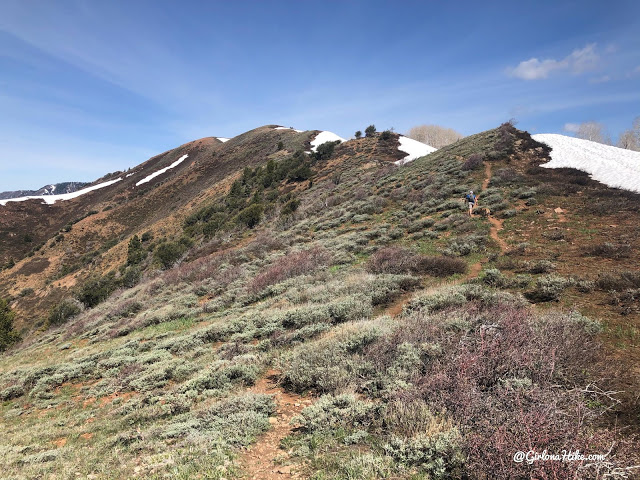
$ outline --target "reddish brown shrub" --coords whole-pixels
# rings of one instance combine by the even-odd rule
[[[371,256],[366,266],[367,270],[372,273],[378,273],[399,274],[408,273],[412,271],[417,267],[420,256],[412,251],[403,248],[395,247],[387,247],[379,250]]]
[[[592,472],[581,471],[582,462],[536,462],[532,464],[513,462],[513,455],[520,450],[562,454],[562,450],[580,450],[582,454],[605,453],[619,436],[615,431],[594,429],[608,401],[605,397],[587,393],[585,387],[590,382],[584,366],[594,364],[599,354],[596,324],[579,316],[552,314],[541,320],[522,308],[500,303],[492,305],[471,302],[462,307],[451,308],[432,317],[417,313],[409,317],[390,335],[367,347],[364,354],[376,372],[384,372],[397,367],[397,356],[403,345],[411,344],[422,355],[420,367],[407,379],[417,387],[413,390],[388,392],[392,401],[411,402],[413,397],[421,399],[428,404],[431,411],[447,412],[461,431],[467,458],[466,467],[473,478],[488,479],[533,478],[555,479],[570,478],[591,478]],[[613,459],[614,463],[629,462],[629,452],[623,452]],[[376,382],[370,382],[364,389],[375,388]]]
[[[421,256],[414,273],[422,274],[426,274],[439,277],[447,276],[459,273],[465,273],[467,270],[467,263],[463,260],[459,258],[440,256]]]
[[[472,154],[465,160],[461,168],[467,171],[478,169],[482,167],[483,161],[483,156],[479,154]]]
[[[275,284],[290,278],[310,272],[320,266],[326,265],[330,262],[332,257],[330,253],[327,249],[320,247],[315,247],[308,250],[292,253],[279,258],[274,263],[258,274],[248,286],[248,290],[253,294],[257,293],[265,289],[267,286]]]
[[[466,262],[460,259],[442,256],[430,256],[419,254],[407,249],[396,247],[387,247],[379,250],[370,257],[366,267],[369,272],[374,273],[403,274],[410,273],[436,276],[440,277],[460,273],[466,272],[467,266]]]

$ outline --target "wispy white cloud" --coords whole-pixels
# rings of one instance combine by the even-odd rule
[[[534,58],[521,62],[515,67],[508,68],[507,72],[510,76],[526,80],[531,80],[546,79],[554,72],[570,72],[574,74],[579,74],[596,69],[600,61],[600,56],[596,50],[596,44],[592,43],[585,46],[584,48],[575,50],[562,60],[550,59],[541,60]]]
[[[514,77],[526,80],[530,80],[543,79],[547,78],[552,71],[564,68],[564,65],[560,62],[550,59],[542,61],[536,58],[532,58],[522,62],[516,67],[509,70],[509,74]]]
[[[603,75],[605,76],[596,77],[589,80],[590,83],[595,84],[606,83],[608,82],[612,79],[610,75]]]
[[[576,123],[565,123],[563,129],[564,131],[572,133],[576,133],[579,131],[580,125]]]

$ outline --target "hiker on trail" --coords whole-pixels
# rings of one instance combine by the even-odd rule
[[[473,216],[472,213],[473,208],[477,205],[477,197],[478,196],[474,195],[473,191],[469,191],[469,193],[465,196],[465,200],[468,204],[468,208],[469,216]]]

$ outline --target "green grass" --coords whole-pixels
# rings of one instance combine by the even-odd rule
[[[149,326],[142,330],[141,333],[143,338],[152,338],[157,335],[168,332],[179,332],[191,328],[195,324],[195,320],[192,318],[181,318]]]

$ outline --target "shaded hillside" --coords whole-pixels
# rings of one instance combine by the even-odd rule
[[[78,222],[58,241],[52,238],[40,252],[2,273],[2,289],[11,296],[26,338],[0,356],[0,412],[6,429],[0,445],[4,473],[16,479],[80,473],[101,478],[191,478],[481,478],[593,478],[635,471],[638,459],[638,347],[640,268],[636,263],[639,196],[607,188],[576,171],[540,169],[550,150],[508,124],[470,137],[400,167],[392,163],[403,157],[396,134],[352,140],[306,155],[313,133],[262,127],[221,144],[206,138],[150,159],[157,170],[188,154],[188,159],[141,190],[131,187],[147,174],[138,172],[111,197],[104,192],[100,212]],[[559,452],[568,448],[588,454],[609,453],[606,458],[589,462],[513,462],[516,450]],[[43,312],[56,303],[56,314],[41,320],[44,332],[29,332],[31,310]],[[475,217],[467,216],[462,196],[471,189],[480,195]],[[78,269],[51,277],[69,262]]]
[[[99,183],[120,178],[119,182],[69,201],[59,201],[52,205],[42,205],[40,201],[10,202],[0,209],[1,232],[0,247],[5,265],[16,265],[0,273],[0,291],[17,299],[14,307],[18,313],[17,325],[26,326],[36,320],[41,323],[51,306],[63,298],[72,295],[72,290],[94,273],[101,275],[126,263],[127,243],[131,235],[147,233],[157,240],[179,236],[183,219],[202,204],[225,193],[236,176],[241,174],[245,167],[254,167],[270,160],[278,161],[287,158],[297,151],[309,148],[309,141],[317,132],[298,132],[265,126],[238,136],[224,143],[212,137],[189,143],[157,156],[127,172],[115,172],[94,182]],[[182,163],[145,183],[135,185],[154,172],[167,167],[184,155],[189,155]],[[34,289],[34,295],[20,296],[21,291]]]

